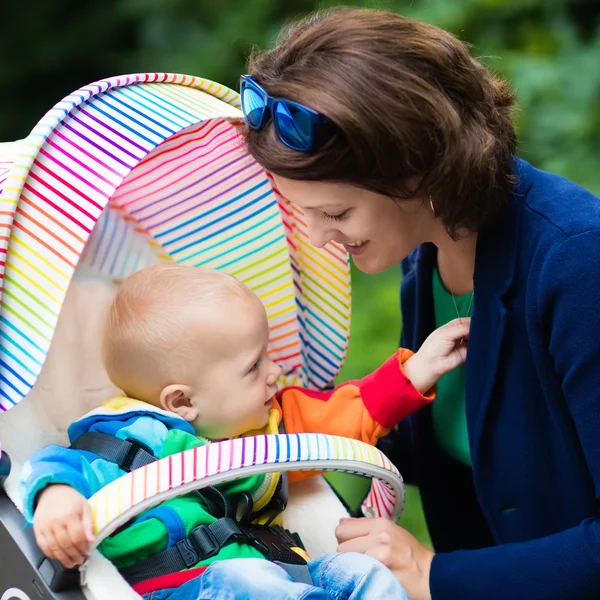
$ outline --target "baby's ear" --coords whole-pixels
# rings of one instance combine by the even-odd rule
[[[168,411],[173,412],[187,421],[192,423],[198,416],[198,411],[193,404],[191,400],[191,387],[181,384],[170,384],[163,389],[160,395],[160,401],[161,407]]]

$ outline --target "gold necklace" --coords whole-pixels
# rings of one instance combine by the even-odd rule
[[[461,317],[461,316],[458,309],[457,304],[454,293],[453,293],[451,289],[450,291],[453,301],[458,319],[464,318],[468,318],[470,314],[472,306],[474,294],[474,290],[471,294],[470,302],[468,308],[467,312],[464,317]]]
[[[458,308],[456,300],[453,292],[449,287],[453,301],[458,319],[467,318],[469,317],[473,303],[474,291],[472,292],[467,312],[465,316],[461,318]],[[464,338],[460,338],[457,343],[460,345],[464,344]]]

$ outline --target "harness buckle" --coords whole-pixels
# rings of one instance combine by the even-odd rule
[[[220,542],[207,525],[200,525],[192,530],[187,540],[200,557],[196,562],[210,558],[218,554],[223,544]]]
[[[129,438],[125,440],[130,446],[125,456],[118,466],[122,469],[127,472],[131,472],[132,468],[137,457],[139,452],[142,451],[148,454],[153,457],[153,452],[149,447],[135,439]]]
[[[293,548],[297,548],[305,553],[305,549],[300,539],[299,535],[279,526],[250,525],[241,527],[242,531],[247,536],[249,544],[253,546],[263,554],[267,560],[290,564],[305,565],[307,562],[302,555]]]
[[[179,553],[184,563],[186,568],[190,568],[197,564],[201,559],[193,545],[190,539],[185,538],[176,543],[175,546]]]

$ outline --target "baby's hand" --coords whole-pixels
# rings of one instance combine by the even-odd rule
[[[466,360],[467,348],[466,341],[469,334],[470,318],[463,318],[453,320],[431,333],[417,352],[403,364],[403,371],[418,391],[423,394],[427,393],[438,381],[442,376],[463,364]]]
[[[83,563],[89,552],[89,548],[94,539],[91,508],[85,497],[68,485],[51,485],[42,492],[34,516],[34,532],[37,543],[45,556],[59,560],[66,568],[72,568]]]

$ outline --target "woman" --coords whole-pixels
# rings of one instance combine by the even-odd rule
[[[340,550],[365,552],[380,559],[394,571],[412,599],[600,598],[600,439],[600,204],[597,198],[569,181],[538,170],[515,157],[516,138],[511,119],[513,95],[508,86],[470,56],[465,45],[447,32],[385,12],[342,8],[313,16],[292,28],[272,50],[250,60],[250,76],[243,77],[242,92],[249,152],[271,173],[282,195],[304,210],[313,245],[320,247],[333,240],[344,244],[360,270],[373,274],[402,261],[404,276],[402,285],[403,345],[417,349],[433,328],[454,317],[472,316],[466,372],[453,379],[440,382],[437,402],[401,426],[393,442],[393,454],[407,479],[419,485],[436,554],[421,546],[408,532],[381,520],[347,520],[337,528]]]

